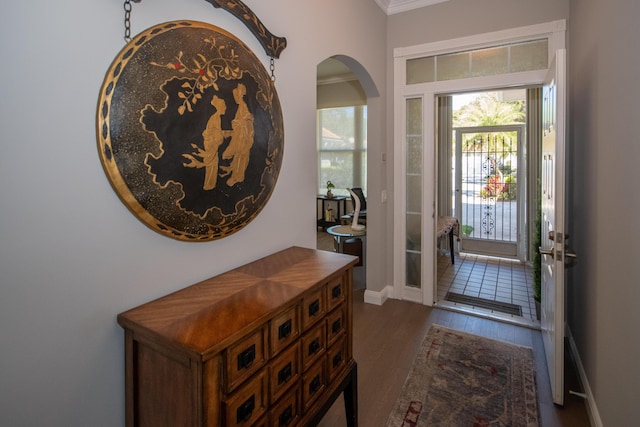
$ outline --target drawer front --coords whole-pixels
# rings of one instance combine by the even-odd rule
[[[271,321],[270,328],[271,357],[276,355],[299,337],[300,333],[298,311],[298,306],[295,306],[275,318]]]
[[[345,298],[344,274],[338,278],[328,283],[327,288],[327,301],[328,311],[330,311],[340,304],[344,302]]]
[[[330,383],[343,369],[347,364],[347,350],[346,345],[347,341],[345,335],[342,335],[335,344],[330,347],[327,352],[327,361],[328,379]]]
[[[327,336],[328,346],[330,346],[345,332],[346,328],[346,314],[344,306],[341,306],[332,312],[327,316]]]
[[[325,292],[325,286],[306,296],[303,300],[302,317],[303,329],[306,330],[319,320],[323,318],[326,313]]]
[[[269,425],[267,421],[267,417],[266,416],[261,419],[255,424],[251,427],[268,427]]]
[[[326,353],[326,344],[325,323],[321,322],[303,336],[301,340],[302,361],[303,371],[304,371]]]
[[[230,393],[239,385],[250,376],[266,364],[265,339],[265,329],[261,328],[256,331],[228,349],[225,356],[226,384],[226,392]]]
[[[265,414],[268,406],[267,395],[267,378],[266,371],[261,371],[252,380],[240,388],[227,399],[223,402],[225,419],[223,425],[231,427],[241,426],[246,427],[251,426]]]
[[[300,376],[300,343],[295,343],[275,359],[269,363],[269,370],[270,374],[269,381],[270,394],[272,402],[278,400],[282,394],[298,380]]]
[[[327,378],[325,364],[325,358],[322,358],[317,362],[307,371],[303,374],[302,387],[302,400],[304,411],[308,409],[318,397],[322,394],[326,387],[327,383]]]
[[[270,425],[274,427],[285,427],[294,426],[298,424],[300,417],[300,393],[299,386],[297,383],[296,386],[290,389],[282,399],[277,404],[273,406],[270,412],[271,416],[270,417],[271,422]]]

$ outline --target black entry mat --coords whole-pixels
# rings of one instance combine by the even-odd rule
[[[475,307],[488,309],[514,315],[518,316],[522,316],[522,307],[518,305],[476,297],[466,295],[452,292],[447,292],[445,300],[452,302],[465,304],[474,306]]]

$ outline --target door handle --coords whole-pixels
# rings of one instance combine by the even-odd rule
[[[555,247],[553,247],[549,249],[544,249],[540,246],[539,251],[541,255],[549,255],[553,257],[555,257]],[[573,251],[569,249],[565,249],[564,254],[565,259],[569,258],[573,260],[577,260],[577,254]],[[567,266],[572,266],[572,264],[567,264]]]
[[[555,248],[553,247],[549,249],[544,249],[541,247],[539,247],[539,251],[541,255],[549,255],[553,257],[554,257],[555,253]]]

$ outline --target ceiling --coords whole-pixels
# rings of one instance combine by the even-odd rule
[[[443,2],[449,0],[374,0],[381,8],[387,15],[390,15],[415,9]]]
[[[355,77],[349,68],[339,61],[331,58],[328,59],[319,64],[317,70],[317,78],[318,84],[324,84],[342,81],[354,80]],[[388,15],[390,15],[411,10],[428,6],[435,4],[444,2],[449,0],[372,0]]]

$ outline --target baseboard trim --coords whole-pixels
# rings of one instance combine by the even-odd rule
[[[592,392],[576,345],[571,332],[570,328],[566,325],[566,335],[568,339],[571,355],[571,357],[576,365],[576,367],[582,387],[586,396],[586,403],[587,411],[590,421],[592,427],[604,427]]]
[[[376,291],[372,291],[367,289],[364,294],[364,302],[367,303],[382,306],[387,299],[392,298],[393,294],[393,286],[386,286],[383,290],[378,292]]]

